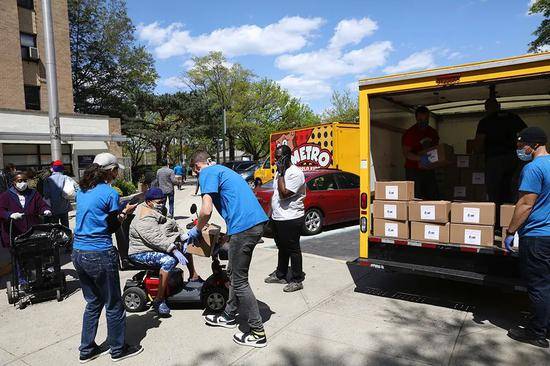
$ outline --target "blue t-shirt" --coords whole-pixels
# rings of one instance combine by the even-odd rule
[[[86,191],[78,190],[76,197],[76,223],[74,233],[74,237],[73,248],[79,250],[94,251],[107,250],[112,247],[112,237],[108,230],[107,218],[110,213],[119,211],[119,195],[112,187],[102,182],[95,187]]]
[[[183,175],[184,171],[182,166],[180,165],[176,165],[173,170],[174,170],[174,174],[177,175]]]
[[[550,236],[550,155],[538,157],[524,167],[521,174],[519,191],[523,192],[534,193],[538,195],[533,208],[528,218],[520,229],[518,233],[521,236],[539,237],[542,236]]]
[[[244,179],[234,171],[222,165],[214,165],[201,169],[199,176],[199,182],[201,194],[208,194],[212,197],[213,203],[224,219],[227,225],[227,234],[231,235],[239,233],[251,228],[256,225],[267,221],[268,219],[254,194]]]

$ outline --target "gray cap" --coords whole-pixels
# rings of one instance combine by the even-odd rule
[[[96,155],[94,159],[93,163],[98,164],[102,170],[110,170],[114,168],[125,169],[124,165],[118,163],[118,161],[117,157],[110,153],[104,152],[106,153],[101,153]]]

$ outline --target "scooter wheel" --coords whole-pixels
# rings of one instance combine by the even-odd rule
[[[6,284],[6,289],[8,301],[9,304],[14,304],[15,302],[15,298],[13,292],[11,281],[7,281]]]
[[[125,290],[122,297],[123,297],[124,306],[127,312],[143,312],[146,308],[147,300],[147,296],[144,290],[137,286],[135,287],[131,287]]]
[[[56,291],[56,298],[58,302],[61,302],[63,300],[63,296],[61,291],[62,290],[58,289]]]
[[[218,313],[224,310],[228,299],[228,291],[226,288],[216,287],[212,287],[205,290],[203,294],[203,305],[207,310],[211,312]]]

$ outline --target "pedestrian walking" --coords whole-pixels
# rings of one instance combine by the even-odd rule
[[[546,339],[550,334],[550,188],[550,156],[546,148],[547,134],[539,127],[528,127],[520,132],[517,141],[517,156],[521,160],[530,162],[523,169],[520,176],[519,197],[515,207],[514,213],[505,237],[505,246],[507,250],[512,250],[515,232],[519,233],[519,254],[520,270],[526,285],[532,308],[532,316],[527,326],[509,329],[508,335],[515,340],[527,343],[544,348],[549,348],[549,343]]]
[[[84,172],[76,199],[77,204],[73,246],[72,261],[77,272],[86,304],[83,317],[80,351],[80,363],[86,363],[110,351],[112,361],[117,361],[137,355],[143,350],[141,346],[128,345],[125,341],[126,319],[121,292],[119,274],[119,254],[113,246],[111,237],[128,215],[132,213],[137,205],[127,205],[122,211],[119,206],[119,194],[109,185],[118,175],[119,169],[125,169],[110,152],[96,155],[93,162]],[[99,319],[104,306],[106,310],[109,349],[100,348],[95,341]]]
[[[184,174],[184,170],[181,164],[176,164],[178,165],[175,165],[173,170],[174,170],[175,177],[177,184],[178,190],[181,190],[182,188],[183,178]]]
[[[273,182],[273,192],[271,203],[271,221],[275,242],[278,248],[278,261],[276,270],[265,279],[265,283],[281,283],[288,284],[283,288],[283,292],[292,292],[302,289],[305,276],[302,263],[302,255],[300,245],[300,235],[303,227],[305,211],[304,206],[304,201],[306,194],[304,173],[291,162],[291,149],[286,145],[281,145],[275,151],[275,156],[277,169]],[[290,260],[291,274],[290,281],[287,282],[288,266]]]
[[[219,315],[209,315],[204,318],[207,325],[229,328],[235,328],[237,324],[236,316],[238,312],[248,317],[248,330],[236,333],[233,338],[234,342],[242,345],[261,348],[267,346],[267,340],[259,310],[257,301],[249,284],[248,275],[254,249],[262,235],[264,224],[268,219],[253,193],[239,174],[222,165],[217,165],[211,161],[209,154],[205,152],[196,152],[192,160],[191,165],[196,173],[200,173],[200,186],[202,197],[202,202],[197,225],[187,233],[192,241],[200,238],[202,229],[210,219],[214,207],[220,212],[227,225],[227,233],[230,237],[229,242],[229,255],[228,274],[230,278],[229,299],[223,313]]]
[[[182,178],[184,183],[186,182],[187,174],[187,166],[185,162],[186,161],[182,161],[181,163],[182,169],[182,174],[183,172]]]
[[[164,166],[157,170],[156,178],[158,186],[164,193],[169,205],[169,217],[174,218],[174,187],[177,183],[174,171],[169,166],[168,162],[165,159],[162,163]]]
[[[52,162],[50,167],[51,175],[45,179],[43,186],[44,196],[49,201],[52,211],[52,215],[48,221],[52,223],[60,223],[66,227],[69,227],[69,215],[68,215],[72,208],[70,201],[65,197],[64,192],[65,184],[73,184],[72,179],[63,174],[64,168],[62,161],[58,160]]]

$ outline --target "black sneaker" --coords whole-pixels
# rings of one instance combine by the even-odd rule
[[[204,317],[205,321],[206,324],[211,326],[222,327],[231,329],[236,327],[237,325],[236,318],[234,317],[230,317],[224,313],[220,315],[208,315]]]
[[[245,333],[241,332],[236,333],[233,337],[234,342],[241,345],[246,346],[258,348],[262,348],[267,346],[267,340],[264,330],[260,331],[250,331]]]
[[[286,279],[282,278],[277,278],[276,271],[269,274],[269,276],[264,279],[264,282],[270,284],[285,284],[287,283]]]
[[[545,348],[549,348],[549,342],[543,337],[539,337],[537,336],[527,329],[518,327],[508,330],[508,336],[513,339],[517,341],[530,344],[538,347]]]
[[[143,351],[143,347],[139,345],[125,345],[123,350],[120,354],[116,355],[117,356],[111,354],[111,359],[113,362],[117,362],[137,355]]]
[[[88,354],[84,356],[80,354],[79,361],[82,365],[83,364],[93,360],[96,359],[102,355],[108,354],[110,352],[110,348],[108,346],[104,347],[96,346],[93,351]]]

